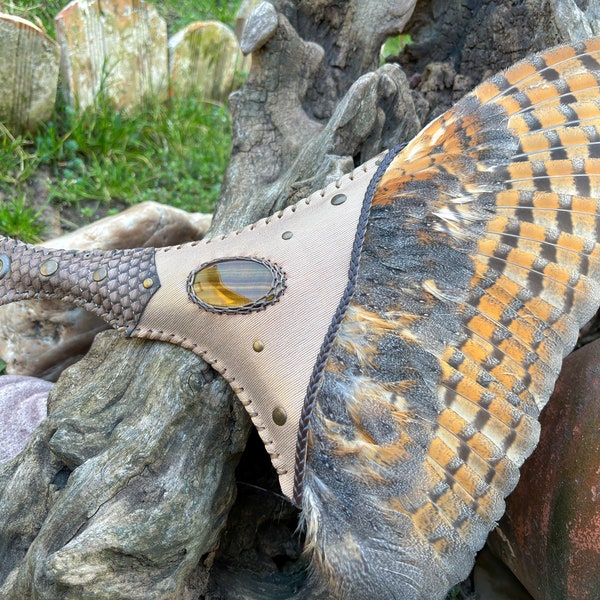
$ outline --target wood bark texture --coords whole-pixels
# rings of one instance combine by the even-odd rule
[[[278,494],[276,480],[256,435],[250,433],[249,419],[223,380],[192,353],[168,344],[127,340],[107,331],[99,335],[87,357],[63,373],[50,396],[49,417],[37,429],[24,452],[0,468],[0,598],[72,599],[217,599],[312,597],[300,554],[301,542],[295,534],[298,513]],[[407,27],[414,42],[396,63],[378,67],[381,43],[404,27],[413,2],[352,0],[276,0],[259,4],[247,21],[241,47],[252,54],[252,69],[242,89],[231,96],[233,131],[232,153],[213,227],[213,235],[244,226],[308,195],[384,149],[410,139],[427,120],[441,112],[487,75],[543,47],[593,34],[600,3],[596,0],[450,0],[421,0]]]

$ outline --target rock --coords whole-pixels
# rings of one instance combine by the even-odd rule
[[[56,34],[62,50],[61,68],[65,95],[71,106],[82,109],[92,106],[97,95],[101,92],[109,98],[116,108],[130,109],[151,98],[166,99],[168,78],[167,59],[167,32],[166,23],[153,6],[141,0],[73,0],[55,18]]]
[[[63,370],[80,359],[87,351],[95,335],[106,328],[104,321],[94,315],[56,300],[40,300],[38,301],[26,301],[0,307],[0,356],[5,360],[7,373],[15,375],[26,375],[38,377],[50,381],[56,381]]]
[[[276,10],[270,2],[260,2],[251,12],[248,16],[242,31],[241,44],[241,49],[245,56],[263,47],[266,42],[273,37],[278,25],[278,18]]]
[[[242,58],[237,40],[233,32],[227,26],[215,21],[192,23],[171,37],[168,44],[169,56],[170,94],[177,96],[197,96],[206,100],[225,103],[233,86],[236,67]]]
[[[39,123],[49,119],[52,114],[56,94],[60,57],[60,46],[34,24],[19,17],[0,13],[0,93],[0,121],[15,131],[31,130]]]
[[[45,418],[46,414],[47,397],[52,387],[52,383],[36,378],[4,375],[0,379],[0,463],[6,462],[14,457],[24,448],[29,437],[38,424]]]
[[[46,300],[37,300],[17,303],[0,307],[0,355],[7,364],[7,373],[15,375],[29,375],[55,381],[64,369],[81,358],[87,351],[97,333],[107,328],[103,320],[83,310],[58,301]],[[47,247],[73,249],[99,248],[103,249],[148,246],[167,246],[199,239],[205,234],[210,224],[211,216],[199,213],[191,215],[179,209],[152,202],[145,202],[137,205],[115,216],[105,218],[71,233],[45,243]]]
[[[254,8],[261,0],[242,0],[238,9],[236,16],[235,24],[234,29],[235,34],[238,40],[241,40],[243,30],[247,19]]]
[[[75,249],[97,248],[104,249],[120,249],[144,246],[160,247],[200,239],[206,234],[212,219],[211,215],[200,213],[188,213],[180,209],[154,202],[142,202],[116,215],[101,219],[70,233],[46,242],[44,245],[52,248]]]
[[[536,600],[597,599],[600,595],[600,340],[576,351],[566,358],[553,395],[541,416],[542,432],[539,445],[522,469],[520,482],[515,491],[508,497],[506,514],[488,540],[495,553],[503,559]]]

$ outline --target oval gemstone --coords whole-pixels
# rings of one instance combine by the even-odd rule
[[[218,308],[234,308],[247,306],[262,300],[268,302],[274,298],[276,283],[272,269],[262,262],[250,259],[241,258],[214,262],[198,270],[193,277],[192,288],[194,295],[202,302]]]

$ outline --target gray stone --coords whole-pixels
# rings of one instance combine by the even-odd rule
[[[192,23],[171,37],[168,44],[169,50],[169,63],[170,93],[175,96],[197,96],[206,100],[225,103],[233,87],[235,71],[242,58],[236,37],[231,29],[221,23],[214,21]]]
[[[0,14],[0,91],[0,121],[15,131],[33,129],[37,124],[50,118],[53,110],[57,88],[60,53],[58,44],[32,23],[19,17],[4,14]]]
[[[134,107],[150,98],[166,99],[168,86],[167,55],[167,32],[166,23],[153,6],[141,0],[73,0],[55,18],[57,38],[62,48],[61,68],[65,95],[71,105],[83,109],[93,104],[96,97],[100,92],[104,93],[117,108],[126,109]]]

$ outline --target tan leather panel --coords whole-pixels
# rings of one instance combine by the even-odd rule
[[[157,249],[155,260],[161,287],[147,305],[133,336],[174,342],[193,350],[223,375],[248,411],[264,443],[279,477],[283,492],[291,499],[293,490],[294,460],[299,419],[309,380],[325,335],[347,284],[349,261],[366,189],[377,168],[378,156],[335,183],[277,214],[230,235],[173,248]],[[216,314],[204,310],[189,299],[186,287],[189,273],[210,260],[237,256],[266,259],[278,265],[286,275],[286,289],[279,301],[261,311],[248,314]],[[341,193],[348,197],[341,205],[332,204],[331,200]],[[255,341],[264,347],[259,353],[254,349]],[[279,423],[286,416],[285,424],[274,423],[274,410]]]

